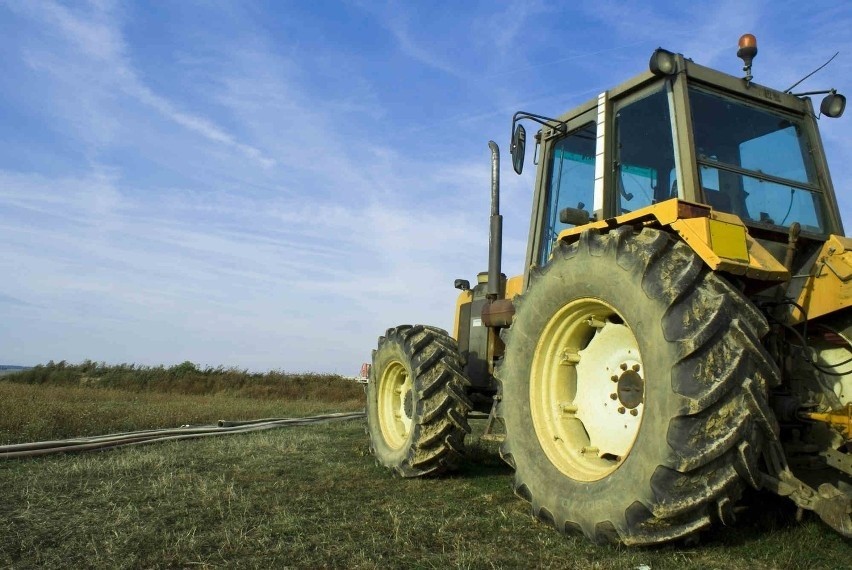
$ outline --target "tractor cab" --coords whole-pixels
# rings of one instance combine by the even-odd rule
[[[715,212],[735,215],[783,264],[785,251],[772,243],[786,243],[793,223],[802,239],[822,244],[830,234],[844,233],[817,127],[817,117],[808,94],[800,96],[752,83],[749,59],[746,77],[740,79],[696,64],[682,56],[658,48],[651,57],[650,70],[555,119],[523,112],[514,115],[512,152],[515,171],[521,172],[526,135],[518,121],[529,118],[543,125],[536,135],[537,177],[527,261],[528,267],[546,265],[559,235],[569,229],[638,212],[671,199],[709,206]],[[821,104],[821,116],[838,117],[843,113],[846,98],[830,90]]]

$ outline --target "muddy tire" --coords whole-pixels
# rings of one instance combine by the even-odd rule
[[[466,416],[473,406],[465,393],[469,383],[462,370],[456,342],[441,329],[420,325],[413,326],[403,325],[389,330],[379,340],[378,347],[373,353],[372,365],[367,388],[367,414],[370,448],[378,463],[393,470],[404,478],[440,474],[455,467],[463,451],[464,437],[471,431]]]
[[[646,545],[687,537],[719,520],[727,524],[733,520],[733,507],[747,485],[759,486],[758,463],[764,437],[752,413],[754,397],[761,398],[780,374],[759,341],[769,330],[764,316],[728,282],[709,271],[688,246],[663,231],[622,227],[603,235],[589,230],[573,245],[560,244],[550,264],[532,275],[529,290],[517,301],[514,323],[505,335],[506,355],[498,371],[503,397],[499,412],[505,422],[507,435],[500,454],[516,470],[514,492],[531,503],[533,515],[563,531],[578,530],[594,541]]]

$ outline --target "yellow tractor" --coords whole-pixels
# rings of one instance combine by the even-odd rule
[[[749,33],[739,40],[745,75],[738,78],[697,64],[682,55],[658,48],[651,56],[649,70],[555,119],[520,111],[513,118],[511,152],[514,171],[522,173],[527,137],[521,119],[542,125],[534,137],[537,172],[524,273],[508,280],[501,272],[502,217],[499,212],[499,151],[491,141],[492,197],[488,272],[479,273],[475,287],[460,278],[453,335],[431,326],[397,326],[378,339],[367,386],[370,447],[378,462],[404,477],[435,475],[453,468],[463,455],[470,413],[490,413],[488,427],[503,425],[502,458],[515,469],[514,492],[531,504],[532,514],[563,532],[578,530],[594,541],[644,545],[688,538],[716,523],[731,524],[738,501],[748,489],[766,490],[789,498],[802,510],[810,510],[845,537],[852,537],[852,241],[844,234],[816,120],[841,116],[846,99],[834,90],[796,94],[754,84],[750,69],[758,46]],[[818,116],[809,96],[823,95]]]

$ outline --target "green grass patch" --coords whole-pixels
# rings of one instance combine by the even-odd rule
[[[453,477],[403,481],[375,464],[368,451],[363,420],[188,441],[161,443],[97,453],[0,461],[0,567],[27,568],[189,568],[586,568],[729,568],[755,570],[769,568],[846,568],[852,552],[850,544],[808,513],[799,524],[789,502],[766,495],[755,496],[735,527],[721,527],[704,534],[699,545],[636,549],[592,545],[583,536],[560,534],[530,517],[528,504],[512,495],[512,472],[499,458],[496,445],[478,440],[484,421],[476,420],[467,458]],[[217,369],[111,367],[59,363],[13,375],[0,381],[0,442],[9,443],[200,423],[364,409],[363,387],[336,377],[274,373],[255,375]]]
[[[103,453],[0,462],[0,487],[5,491],[0,510],[0,567],[115,567],[378,568],[635,568],[643,563],[653,568],[847,568],[850,544],[811,517],[798,524],[782,503],[761,501],[742,515],[740,525],[707,533],[701,544],[687,548],[679,545],[648,549],[629,549],[594,545],[577,535],[564,536],[530,518],[527,505],[510,492],[511,470],[501,462],[493,444],[473,441],[470,459],[455,476],[440,479],[402,480],[375,466],[367,448],[363,420],[193,441],[161,444]]]

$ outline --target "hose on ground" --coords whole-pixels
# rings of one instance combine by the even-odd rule
[[[6,445],[0,445],[0,459],[26,458],[58,453],[64,453],[107,450],[119,447],[132,446],[156,442],[191,439],[237,433],[246,433],[284,427],[360,419],[365,416],[364,412],[341,412],[314,416],[294,418],[269,418],[257,420],[241,421],[219,420],[216,425],[200,425],[148,430],[144,430],[70,439]]]

